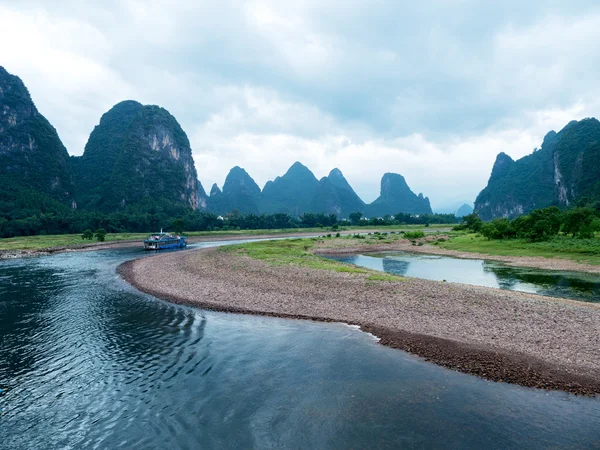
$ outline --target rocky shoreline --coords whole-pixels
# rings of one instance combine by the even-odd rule
[[[238,253],[204,249],[190,252],[165,254],[127,262],[118,268],[121,276],[143,292],[174,302],[219,311],[322,321],[335,321],[356,325],[380,338],[381,344],[406,351],[442,366],[491,380],[591,396],[600,394],[600,305],[583,303],[564,299],[551,299],[531,294],[481,287],[416,279],[395,282],[387,281],[371,282],[365,274],[343,273],[293,266],[273,266]]]

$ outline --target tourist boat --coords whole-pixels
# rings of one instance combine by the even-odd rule
[[[169,249],[184,248],[187,246],[186,237],[164,232],[161,229],[160,233],[155,233],[147,237],[144,241],[144,250],[156,250]]]

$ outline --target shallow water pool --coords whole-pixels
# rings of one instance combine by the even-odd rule
[[[403,252],[368,255],[336,256],[328,256],[330,259],[380,271],[403,276],[483,286],[538,294],[546,296],[566,298],[589,302],[600,302],[600,276],[586,273],[553,271],[509,266],[498,262],[482,260],[462,259],[443,256]]]

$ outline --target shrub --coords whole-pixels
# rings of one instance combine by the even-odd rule
[[[83,240],[92,240],[94,236],[94,234],[91,229],[86,229],[81,236]]]
[[[425,237],[425,233],[422,231],[412,231],[408,232],[405,232],[404,235],[405,238],[411,240],[415,239],[419,239]]]
[[[96,239],[101,242],[105,241],[106,231],[105,229],[101,228],[100,228],[96,230],[95,235]]]

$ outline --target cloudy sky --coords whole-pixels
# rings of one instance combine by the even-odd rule
[[[207,191],[214,181],[221,186],[231,166],[243,166],[260,185],[282,173],[297,159],[305,164],[320,178],[338,166],[365,202],[378,196],[380,178],[384,172],[402,173],[413,190],[429,196],[435,209],[460,201],[473,200],[486,183],[497,152],[504,151],[515,159],[531,152],[550,129],[561,129],[569,120],[600,115],[600,51],[600,1],[534,1],[426,0],[419,2],[372,0],[265,0],[259,1],[105,0],[101,2],[21,0],[0,1],[0,65],[23,79],[40,111],[53,123],[71,155],[81,155],[89,134],[103,113],[116,103],[127,98],[164,107],[176,117],[190,138],[199,177]]]

